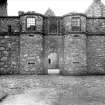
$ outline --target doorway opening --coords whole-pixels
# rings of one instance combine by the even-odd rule
[[[51,59],[48,59],[49,66],[51,63]]]
[[[57,53],[53,52],[54,53],[50,53],[48,56],[48,74],[60,74],[59,66],[59,62]]]

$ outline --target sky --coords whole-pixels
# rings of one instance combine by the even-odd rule
[[[48,8],[51,8],[54,12],[56,16],[61,16],[71,12],[74,12],[85,13],[85,12],[91,4],[92,4],[93,0],[8,0],[8,15],[11,16],[16,16],[18,15],[18,11],[25,11],[23,12],[32,11],[36,11],[34,12],[44,14]],[[105,4],[105,0],[101,0],[104,4]]]

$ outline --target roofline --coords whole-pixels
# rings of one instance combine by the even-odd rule
[[[62,17],[72,16],[79,15],[86,17],[87,17],[86,14],[80,13],[71,13],[69,14],[63,15]]]
[[[0,18],[19,18],[19,16],[0,16]]]
[[[39,13],[25,13],[20,15],[19,16],[19,17],[27,15],[38,15],[44,17],[45,17],[43,14]]]
[[[89,17],[84,14],[80,13],[68,14],[69,15],[59,16],[46,16],[39,13],[37,13],[27,14],[29,13],[18,16],[0,16],[0,18],[20,18],[21,16],[30,15],[38,15],[43,17],[44,18],[63,18],[69,16],[73,16],[77,15],[84,16],[88,19],[105,19],[105,17]]]
[[[105,17],[87,17],[87,19],[105,19]]]

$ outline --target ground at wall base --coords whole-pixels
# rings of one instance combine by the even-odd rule
[[[31,75],[11,76],[6,75],[0,77],[0,97],[5,96],[6,94],[10,95],[19,94],[23,94],[28,92],[30,94],[34,93],[35,92],[39,89],[50,96],[51,100],[49,101],[54,104],[52,105],[105,105],[105,76],[65,76],[51,75],[37,76],[33,75],[29,76]],[[31,95],[30,95],[30,97],[34,97]],[[48,91],[46,92],[46,88]],[[52,91],[56,91],[52,93]],[[52,98],[55,97],[57,98]],[[52,102],[54,101],[55,103]],[[40,95],[39,96],[40,98]]]

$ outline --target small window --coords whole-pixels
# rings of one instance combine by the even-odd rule
[[[79,35],[74,35],[74,37],[79,37]]]
[[[51,18],[53,17],[49,18],[48,23],[48,33],[51,34],[56,34],[58,30],[57,31],[58,22],[57,18]]]
[[[27,18],[27,30],[31,30],[31,31],[35,30],[36,19],[34,18]]]
[[[30,37],[34,37],[34,35],[33,34],[29,34]]]
[[[72,17],[71,23],[72,27],[72,31],[80,31],[80,17]]]

